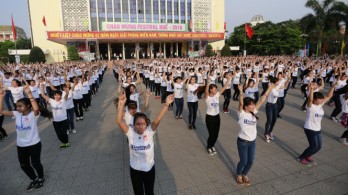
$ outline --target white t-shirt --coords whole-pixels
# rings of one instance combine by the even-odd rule
[[[324,105],[318,105],[312,104],[310,108],[307,105],[306,108],[306,118],[304,126],[304,128],[309,129],[315,131],[320,131],[321,129],[321,121],[324,115],[324,111],[322,107]]]
[[[70,89],[69,92],[66,102],[65,100],[66,109],[69,109],[74,108],[73,100],[72,96],[72,92]],[[62,98],[64,98],[66,93],[64,90],[62,93]]]
[[[52,109],[53,117],[53,121],[58,122],[63,121],[67,119],[66,104],[66,103],[63,97],[62,97],[61,101],[57,102],[56,100],[52,99],[51,98],[49,102],[50,104]]]
[[[124,119],[126,123],[129,127],[133,127],[134,123],[134,117],[127,111],[126,110],[124,117]]]
[[[188,84],[187,89],[187,96],[188,94],[187,102],[197,102],[198,100],[197,94],[194,94],[194,93],[197,89],[199,86],[199,84]]]
[[[29,86],[30,89],[32,94],[35,99],[39,98],[39,91],[37,86],[32,87],[34,86]]]
[[[14,100],[14,103],[17,103],[18,100],[22,98],[24,98],[23,91],[23,87],[15,87],[17,88],[12,87],[8,87],[9,91],[10,90]]]
[[[254,88],[248,87],[245,91],[244,95],[245,93],[245,97],[249,97],[253,99],[255,99],[255,92]]]
[[[174,83],[174,98],[183,98],[184,92],[183,82],[179,83]]]
[[[79,83],[74,87],[73,92],[73,99],[81,99],[83,98],[82,93],[82,85],[83,84]],[[73,86],[73,84],[70,85]]]
[[[126,135],[128,138],[129,143],[130,159],[130,165],[133,169],[146,172],[150,171],[154,165],[154,144],[153,137],[155,133],[149,125],[142,135],[137,134],[133,128],[134,127],[129,127],[128,131]]]
[[[82,94],[88,94],[88,92],[90,89],[88,81],[84,81],[86,82],[83,82],[82,87]]]
[[[137,105],[137,112],[140,112],[139,97],[139,93],[132,93],[134,94],[130,94],[130,100],[136,101]]]
[[[207,106],[207,110],[206,114],[208,115],[215,116],[219,114],[219,102],[220,92],[218,92],[212,97],[208,96],[205,100]]]
[[[257,119],[250,113],[243,110],[240,112],[238,112],[238,118],[239,116],[238,124],[239,124],[241,129],[240,130],[238,136],[240,138],[244,140],[250,141],[254,141],[256,139],[257,135],[257,128],[256,130],[257,123]],[[255,114],[258,112],[255,108],[254,113]]]
[[[237,72],[239,73],[235,73],[235,77],[233,79],[233,84],[240,84],[241,72]]]
[[[341,94],[340,96],[340,100],[342,105],[342,112],[344,113],[348,113],[348,98],[346,101],[344,97],[345,94]]]
[[[277,86],[276,88],[272,89],[268,97],[267,101],[268,103],[272,103],[272,104],[276,103],[279,95],[279,87]]]
[[[34,145],[41,141],[40,140],[40,139],[38,131],[37,123],[39,116],[34,116],[34,112],[30,112],[27,116],[22,116],[22,113],[20,113],[16,111],[12,111],[13,114],[16,119],[15,118],[16,123],[17,141],[17,146],[21,147],[25,147]]]
[[[7,78],[4,76],[3,77],[3,85],[6,87],[11,87],[11,83],[13,79],[13,77],[9,77],[9,79],[5,79]]]

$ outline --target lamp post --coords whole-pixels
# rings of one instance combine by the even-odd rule
[[[307,51],[306,47],[308,34],[301,34],[300,36],[304,41],[305,42],[304,47],[305,45],[304,50],[304,57],[308,56],[307,55]]]

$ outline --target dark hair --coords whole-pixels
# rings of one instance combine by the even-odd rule
[[[60,90],[55,90],[54,92],[53,90],[53,95],[59,94],[58,95],[62,96],[62,91]]]
[[[314,92],[313,95],[313,100],[322,99],[324,99],[324,95],[320,92]]]
[[[53,117],[53,116],[52,112],[51,112],[45,108],[39,105],[38,104],[39,108],[39,111],[41,116],[47,118],[52,119]],[[31,102],[29,98],[22,98],[18,100],[17,103],[19,102],[24,104],[25,106],[29,106],[30,110],[32,107]]]
[[[270,76],[269,76],[269,81],[274,84],[280,80],[276,77]]]
[[[150,121],[144,113],[137,112],[136,114],[135,112],[133,123],[135,126],[135,123],[138,118],[142,118],[146,121],[146,125],[149,126],[151,122]]]
[[[15,79],[11,80],[16,82],[18,86],[22,86],[22,84],[19,80]]]
[[[130,84],[127,88],[126,86],[125,92],[127,100],[126,101],[125,105],[128,106],[128,104],[130,100],[130,94],[131,96],[130,88],[132,87],[136,88],[137,87],[133,84]]]
[[[134,109],[138,108],[137,102],[133,100],[129,100],[128,105],[127,104],[128,109],[129,109],[136,108]]]
[[[214,88],[218,88],[219,87],[215,84],[210,84],[209,87],[209,92],[210,94],[210,90]]]
[[[245,109],[245,107],[251,105],[251,104],[255,104],[255,100],[249,97],[245,97],[243,100],[243,109]],[[258,120],[259,119],[254,113],[250,111],[251,114]]]

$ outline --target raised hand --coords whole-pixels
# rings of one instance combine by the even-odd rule
[[[166,99],[166,105],[169,106],[174,100],[174,95],[173,94],[169,95]]]

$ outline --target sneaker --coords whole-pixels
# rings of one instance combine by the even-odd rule
[[[243,180],[242,176],[237,176],[236,178],[236,182],[239,184],[243,184]]]
[[[36,187],[35,185],[35,190],[39,190],[43,187],[45,180],[44,178],[40,178],[42,179],[38,179],[37,182]]]
[[[311,166],[311,165],[308,160],[304,159],[297,158],[296,160],[298,161],[303,165]]]
[[[269,135],[265,134],[264,137],[265,140],[268,144],[270,141]]]
[[[62,143],[60,146],[60,149],[62,149],[66,147],[65,144],[66,143]]]
[[[34,190],[37,183],[37,180],[35,179],[36,180],[32,180],[32,181],[29,185],[26,190],[28,192]]]
[[[90,110],[88,109],[87,107],[85,110],[86,112]]]
[[[74,134],[77,132],[76,129],[73,129],[72,132]]]
[[[196,128],[195,124],[192,124],[194,130],[195,128],[196,130]]]
[[[80,119],[80,117],[78,117],[77,116],[76,121],[79,121]]]
[[[250,179],[246,176],[242,176],[243,183],[245,183],[247,185],[251,185],[251,183]]]
[[[85,118],[81,117],[80,116],[80,120],[83,120]]]
[[[3,142],[7,140],[8,138],[8,136],[5,136],[1,138],[0,141]]]
[[[182,115],[181,116],[180,114],[179,119],[182,119]]]
[[[209,155],[213,155],[213,152],[211,148],[207,149]]]
[[[269,137],[270,140],[274,140],[273,134],[271,133],[270,132]]]
[[[71,147],[70,146],[70,144],[69,143],[65,143],[65,148]]]
[[[331,117],[331,118],[334,122],[338,122],[337,118],[335,117]]]
[[[217,154],[216,150],[213,146],[211,149],[213,153],[213,154]]]
[[[179,119],[179,116],[174,117],[177,119]]]
[[[314,165],[316,165],[317,164],[315,160],[310,156],[310,158],[309,156],[306,160],[310,163]]]
[[[189,129],[193,129],[193,125],[191,124],[189,124]]]
[[[67,130],[67,135],[69,135],[70,131],[71,130]]]
[[[348,145],[347,139],[345,138],[339,138],[339,140],[342,144],[347,145]]]

